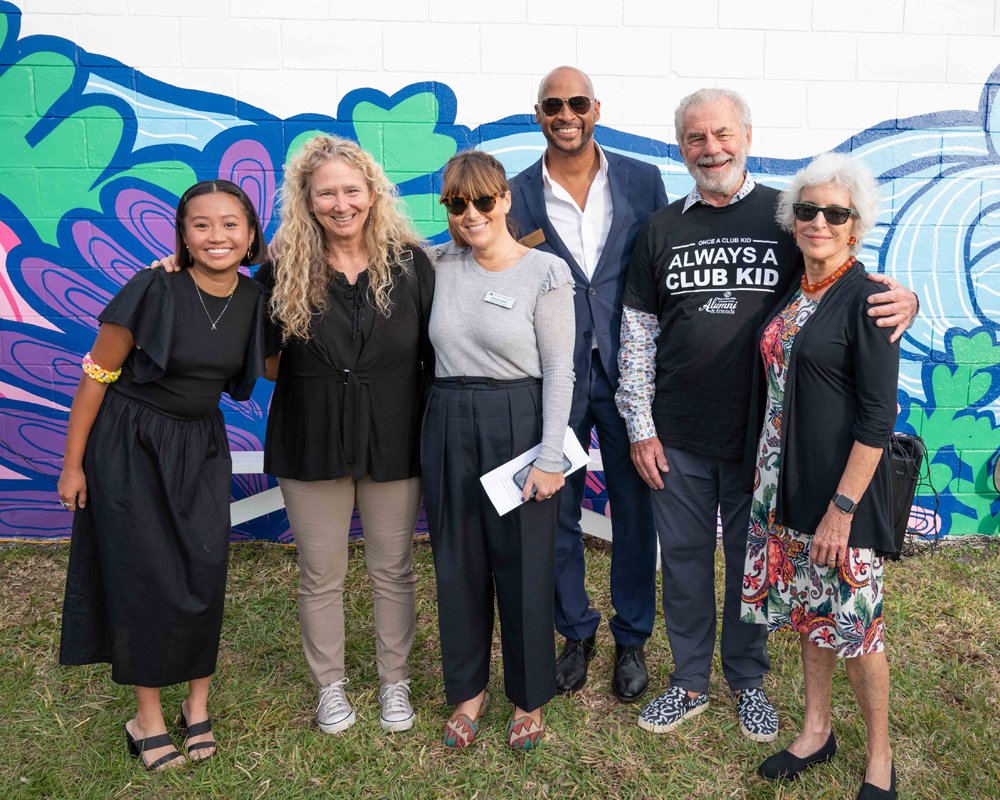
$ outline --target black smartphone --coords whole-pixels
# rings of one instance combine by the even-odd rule
[[[527,478],[531,470],[534,466],[534,462],[532,462],[517,471],[512,477],[513,481],[522,492],[524,488]],[[564,472],[572,466],[571,462],[568,457],[564,453],[562,464],[562,471]],[[536,492],[534,486],[531,494],[532,498]]]

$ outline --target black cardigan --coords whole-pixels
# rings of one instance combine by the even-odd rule
[[[838,486],[854,442],[883,449],[883,455],[854,515],[849,540],[850,547],[872,548],[883,554],[895,553],[890,512],[890,465],[885,449],[897,415],[899,344],[889,342],[892,328],[879,328],[867,314],[868,297],[887,288],[868,281],[863,265],[858,263],[826,292],[812,316],[795,337],[789,358],[782,414],[781,464],[776,500],[776,522],[810,535],[815,532]],[[766,404],[766,375],[759,353],[755,361],[754,380],[744,464],[748,484],[752,485],[757,448]],[[776,309],[783,309],[798,288],[797,282]],[[758,343],[771,319],[767,319],[756,334]]]

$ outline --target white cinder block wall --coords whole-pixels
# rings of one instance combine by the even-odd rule
[[[707,0],[690,5],[656,0],[579,0],[572,4],[518,0],[481,4],[436,0],[374,0],[365,4],[338,0],[34,0],[14,0],[23,10],[22,35],[39,33],[61,35],[93,53],[109,56],[169,84],[226,94],[282,117],[311,112],[334,116],[340,97],[361,86],[392,93],[413,82],[433,80],[448,84],[458,96],[457,123],[474,126],[531,110],[538,79],[554,64],[574,64],[593,75],[605,125],[652,138],[672,142],[672,110],[680,95],[704,85],[731,85],[745,94],[754,112],[755,154],[795,159],[833,147],[852,134],[887,119],[943,110],[976,108],[984,81],[1000,63],[1000,9],[994,0]]]

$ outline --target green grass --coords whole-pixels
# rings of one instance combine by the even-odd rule
[[[108,667],[62,668],[57,663],[60,612],[67,548],[11,547],[0,552],[0,797],[35,798],[371,798],[448,797],[799,798],[854,798],[865,766],[862,720],[842,667],[835,675],[833,706],[839,752],[834,762],[811,771],[797,784],[776,788],[755,776],[756,765],[776,747],[748,742],[741,734],[715,658],[709,710],[672,734],[653,736],[635,726],[639,707],[619,705],[609,693],[613,641],[603,625],[588,687],[575,697],[555,699],[547,708],[545,742],[538,752],[515,755],[504,744],[509,708],[503,701],[490,704],[477,742],[466,752],[449,752],[440,743],[440,729],[448,714],[442,693],[431,558],[427,545],[417,545],[418,630],[411,660],[417,725],[409,732],[387,736],[379,728],[371,601],[360,549],[352,550],[347,607],[349,693],[359,718],[356,725],[340,737],[320,734],[312,719],[315,697],[299,644],[295,606],[296,558],[294,551],[260,544],[233,547],[225,627],[211,705],[221,753],[209,763],[153,775],[126,756],[121,729],[133,708],[131,690],[110,683]],[[902,796],[926,798],[1000,798],[1000,546],[994,544],[941,547],[937,553],[886,565],[887,639],[892,674],[891,725]],[[764,684],[782,717],[779,747],[789,743],[802,717],[802,679],[795,636],[776,634],[771,638],[772,671]],[[652,696],[666,686],[672,664],[661,618],[647,648]],[[589,583],[596,606],[608,611],[608,550],[588,546]],[[164,690],[164,706],[172,719],[183,696],[182,686]],[[503,697],[497,666],[490,687],[497,701]]]

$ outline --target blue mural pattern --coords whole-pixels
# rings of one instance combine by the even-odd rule
[[[7,154],[0,170],[0,449],[0,538],[51,540],[68,536],[70,518],[59,510],[55,494],[69,405],[79,377],[80,356],[93,343],[97,312],[136,270],[173,250],[172,216],[179,192],[197,180],[222,177],[240,184],[253,198],[269,237],[277,227],[274,196],[287,155],[318,130],[355,139],[376,156],[399,187],[422,236],[433,242],[446,238],[446,221],[436,201],[443,165],[456,151],[476,146],[495,154],[513,175],[538,158],[545,144],[530,115],[518,115],[471,128],[455,124],[457,97],[445,83],[416,83],[391,96],[361,87],[342,98],[335,117],[305,113],[284,120],[232,98],[173,87],[56,36],[19,37],[20,11],[0,1],[0,151]],[[850,138],[837,148],[864,160],[879,178],[886,203],[861,259],[873,270],[889,273],[919,292],[923,312],[903,340],[898,429],[923,435],[929,447],[931,476],[941,500],[921,488],[910,523],[921,532],[997,533],[1000,505],[989,476],[1000,453],[1000,154],[999,69],[984,86],[979,109],[888,120]],[[659,165],[671,200],[685,195],[692,184],[674,145],[599,127],[601,146]],[[234,450],[260,450],[271,386],[263,380],[248,403],[222,402]],[[277,512],[237,526],[233,537],[290,541],[286,515]],[[805,161],[752,157],[749,166],[760,181],[780,187]],[[274,484],[263,475],[234,476],[233,499],[257,493]],[[588,477],[586,504],[599,513],[609,513],[601,472]]]

